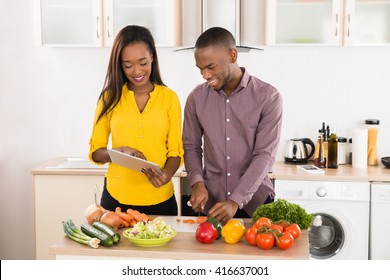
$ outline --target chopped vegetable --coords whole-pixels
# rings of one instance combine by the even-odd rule
[[[196,223],[198,224],[202,224],[201,223],[206,221],[207,220],[207,216],[198,216],[196,219]]]
[[[290,223],[295,223],[299,225],[301,229],[306,229],[310,227],[312,223],[314,215],[306,212],[304,208],[297,204],[289,202],[283,199],[278,199],[271,203],[262,205],[257,208],[252,217],[253,222],[255,222],[261,217],[266,217],[274,221],[286,220]]]
[[[133,228],[123,232],[124,236],[133,238],[144,239],[154,239],[165,238],[173,236],[176,232],[171,226],[167,225],[165,221],[160,217],[156,217],[156,218],[150,221],[144,222],[146,221],[141,221],[135,224]]]

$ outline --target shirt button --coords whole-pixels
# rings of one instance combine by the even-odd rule
[[[228,161],[230,158],[230,156],[225,157],[227,158]]]
[[[230,196],[231,193],[229,192],[226,194]]]
[[[142,139],[143,137],[141,134],[140,138]]]
[[[230,119],[225,120],[228,122],[230,122]]]
[[[140,124],[139,126],[141,129],[142,125],[142,124]]]
[[[228,137],[225,139],[228,141],[231,139]]]
[[[228,103],[231,101],[229,99],[225,101]]]
[[[227,176],[231,176],[231,173],[227,173]]]

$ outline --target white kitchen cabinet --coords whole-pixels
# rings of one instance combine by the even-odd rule
[[[34,0],[35,19],[36,29],[36,41],[37,45],[49,46],[76,46],[99,47],[103,46],[110,47],[117,33],[124,27],[132,24],[145,26],[151,30],[157,46],[175,46],[181,44],[181,21],[180,10],[181,0],[67,0]]]
[[[346,10],[345,14],[344,39],[344,45],[390,45],[390,0],[345,0]]]
[[[38,174],[34,176],[35,225],[35,256],[37,260],[46,259],[54,259],[54,256],[49,254],[49,247],[56,241],[64,235],[62,224],[61,222],[71,218],[78,227],[84,220],[84,214],[87,207],[91,204],[95,204],[94,197],[96,191],[98,204],[99,203],[103,187],[104,176],[90,175],[48,175]]]
[[[384,45],[390,43],[390,30],[388,27],[390,24],[390,0],[267,0],[267,22],[266,41],[267,45],[301,45],[305,44],[338,46],[343,45]]]

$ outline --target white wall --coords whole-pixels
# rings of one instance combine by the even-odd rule
[[[32,4],[27,0],[0,0],[0,141],[0,221],[5,230],[0,231],[0,259],[34,259],[34,231],[33,186],[31,169],[53,158],[61,156],[87,156],[90,131],[96,102],[103,83],[109,55],[109,48],[44,48],[34,47]],[[367,118],[378,118],[381,122],[378,144],[379,156],[390,156],[390,120],[388,111],[390,88],[388,81],[390,58],[390,47],[289,47],[283,48],[267,48],[262,52],[239,53],[239,63],[253,74],[277,87],[284,97],[284,119],[281,143],[277,159],[283,160],[284,140],[295,137],[309,137],[315,142],[318,129],[323,121],[337,127],[339,136],[351,137],[351,130],[359,125]],[[159,49],[159,55],[164,81],[179,94],[183,106],[188,93],[197,83],[202,82],[191,52],[173,53],[171,49]]]

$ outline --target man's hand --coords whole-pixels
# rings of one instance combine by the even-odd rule
[[[192,190],[190,201],[189,201],[192,207],[193,211],[197,213],[203,210],[207,201],[208,201],[208,192],[204,182],[198,182],[193,185]]]
[[[208,213],[208,217],[212,217],[218,219],[223,224],[224,224],[229,220],[233,218],[236,213],[238,209],[238,206],[234,201],[230,200],[226,200],[217,203],[210,209]]]

